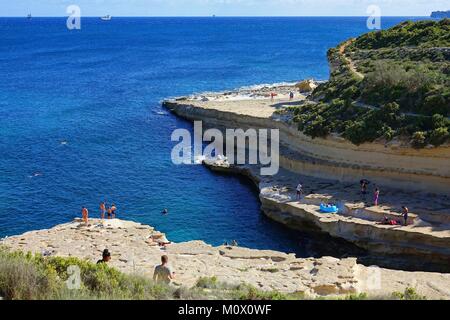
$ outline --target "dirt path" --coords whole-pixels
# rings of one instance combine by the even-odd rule
[[[348,64],[350,68],[350,70],[363,80],[365,75],[358,71],[354,63],[350,58],[345,55],[345,49],[355,40],[351,39],[341,45],[339,49],[339,52]]]

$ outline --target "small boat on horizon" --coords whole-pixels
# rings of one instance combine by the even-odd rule
[[[27,16],[27,19],[30,20],[32,19],[32,16],[30,12]]]
[[[108,21],[112,19],[112,16],[111,15],[108,15],[101,17],[101,20],[106,21]]]

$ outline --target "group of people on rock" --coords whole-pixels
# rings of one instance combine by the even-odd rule
[[[154,270],[153,276],[153,280],[158,283],[168,284],[175,279],[175,273],[169,265],[169,259],[167,255],[163,255],[161,258],[161,264],[156,266]],[[111,254],[108,249],[104,249],[102,255],[102,259],[98,260],[96,264],[108,264],[111,260]]]
[[[363,179],[360,182],[361,190],[361,194],[364,198],[364,200],[367,193],[367,188],[370,183],[367,179]],[[407,226],[408,224],[408,216],[409,210],[406,206],[402,206],[401,209],[401,214],[404,220],[404,225]],[[401,225],[402,223],[396,220],[387,218],[385,215],[383,219],[381,222],[382,224],[393,225]],[[378,206],[379,202],[380,190],[378,187],[375,187],[374,192],[374,201],[373,199],[374,206]]]
[[[366,179],[362,179],[360,182],[360,188],[363,199],[365,199],[368,192],[368,185],[371,183]],[[374,206],[379,206],[380,189],[376,186],[374,190],[373,198],[373,202]],[[404,220],[404,225],[407,226],[408,224],[408,217],[409,209],[405,206],[401,206],[401,214]],[[302,199],[304,192],[302,183],[300,182],[296,188],[296,195],[298,202]],[[399,225],[403,223],[401,223],[395,220],[390,219],[385,216],[381,223],[384,224],[394,224]]]
[[[367,194],[367,190],[368,186],[370,183],[367,179],[362,179],[361,181],[360,179],[361,193],[362,196],[364,200]],[[379,200],[380,191],[378,187],[375,187],[374,192],[374,201],[373,199],[374,206],[378,206]]]
[[[101,202],[100,205],[100,209],[101,219],[104,219],[105,217],[105,213],[107,213],[108,219],[114,219],[116,216],[117,207],[116,206],[114,203],[109,207],[107,208],[105,202]]]
[[[402,223],[402,222],[394,219],[390,219],[386,216],[384,216],[383,221],[382,219],[381,224],[388,225],[401,225]],[[403,225],[406,226],[408,225],[408,218],[409,210],[406,206],[402,206],[401,212],[402,218],[403,216]]]
[[[270,95],[271,100],[274,100],[274,97],[278,96],[278,94],[274,92],[271,92]],[[294,98],[294,93],[295,92],[291,91],[289,93],[289,100],[293,100]]]
[[[115,219],[116,215],[117,208],[114,202],[111,206],[107,207],[105,202],[101,202],[100,205],[100,213],[101,219],[105,219],[105,214],[107,214],[108,219]],[[83,205],[81,212],[82,216],[82,220],[87,224],[89,219],[89,210],[84,206]]]
[[[226,246],[231,246],[238,247],[238,242],[236,240],[232,240],[229,244],[228,241],[225,241],[223,245]]]

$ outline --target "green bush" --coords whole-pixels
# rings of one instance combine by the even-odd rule
[[[290,296],[279,292],[274,291],[268,292],[270,291],[263,291],[259,290],[252,286],[248,285],[240,285],[233,293],[233,298],[237,300],[289,300]]]
[[[34,263],[34,258],[30,255],[12,254],[8,254],[4,251],[0,251],[0,296],[8,300],[17,300],[44,299],[50,298],[54,292],[61,288],[61,284],[57,279],[54,272],[49,272],[41,266]]]
[[[446,142],[449,138],[449,133],[447,128],[440,127],[431,131],[429,139],[430,143],[434,145],[434,146],[438,146]]]
[[[170,299],[174,296],[175,288],[154,283],[150,280],[141,276],[124,274],[104,264],[97,265],[74,257],[65,258],[59,257],[43,257],[39,255],[25,254],[21,252],[10,252],[0,248],[0,296],[8,300],[23,299],[27,300],[58,299],[129,299],[137,300],[142,299]],[[69,276],[67,272],[69,266],[79,266],[81,280],[80,289],[70,290],[66,283]]]
[[[412,146],[416,148],[420,148],[424,147],[427,143],[426,142],[426,136],[425,132],[421,131],[417,131],[412,135],[412,139],[411,142]]]
[[[404,292],[394,292],[392,295],[394,299],[403,300],[426,300],[426,297],[418,294],[414,288],[408,287],[407,287]]]
[[[218,288],[219,284],[217,278],[218,277],[202,277],[197,280],[196,287],[206,289],[213,289]]]

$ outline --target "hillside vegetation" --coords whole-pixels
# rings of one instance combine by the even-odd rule
[[[401,137],[408,140],[415,147],[423,147],[429,144],[437,146],[449,141],[450,123],[448,118],[450,114],[450,18],[439,21],[404,22],[388,30],[371,32],[343,43],[337,47],[329,50],[328,57],[332,70],[329,81],[319,86],[313,93],[312,97],[318,104],[306,104],[294,108],[295,120],[298,124],[300,130],[313,137],[323,137],[333,132],[340,134],[355,144],[381,139],[389,141],[395,137]]]

